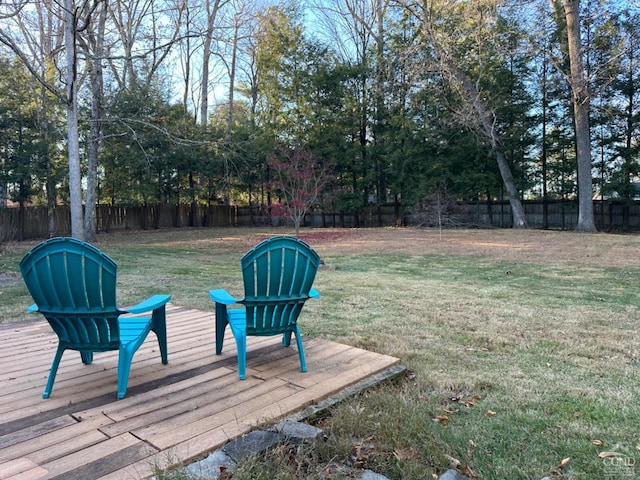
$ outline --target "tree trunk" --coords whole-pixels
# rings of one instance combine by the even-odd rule
[[[41,109],[42,117],[44,120],[41,130],[42,140],[45,145],[47,145],[45,166],[47,174],[46,179],[47,218],[47,230],[48,238],[53,238],[55,235],[55,224],[56,190],[55,179],[52,166],[51,154],[49,145],[50,141],[50,133],[46,94],[46,88],[41,84],[40,95],[42,104]]]
[[[106,5],[103,6],[100,12],[97,30],[93,39],[93,58],[91,62],[91,70],[90,74],[92,94],[91,101],[91,116],[88,151],[88,163],[86,197],[86,204],[84,216],[84,223],[85,239],[90,242],[95,240],[96,230],[97,178],[98,159],[101,142],[102,122],[103,74],[102,66],[104,38],[104,32],[106,21]]]
[[[234,26],[234,35],[232,47],[232,56],[229,74],[228,108],[227,127],[226,137],[229,142],[231,138],[234,116],[234,91],[236,72],[236,66],[238,50],[239,30],[240,26],[237,17]]]
[[[211,52],[211,47],[213,40],[213,36],[216,17],[220,6],[221,0],[213,0],[213,6],[210,0],[206,1],[207,26],[203,46],[201,90],[200,107],[200,121],[201,125],[206,126],[208,121],[209,67]]]
[[[71,236],[84,241],[82,197],[81,175],[79,151],[78,110],[77,106],[76,37],[76,8],[73,0],[64,0],[64,33],[67,65],[66,70],[67,93],[66,104],[68,139],[69,180],[71,223]]]
[[[519,196],[511,170],[502,150],[494,147],[494,151],[496,155],[498,165],[508,196],[512,212],[513,228],[526,228],[527,226],[524,209],[520,200]]]
[[[579,0],[562,0],[566,18],[567,26],[569,57],[571,70],[570,81],[573,97],[578,175],[579,205],[578,222],[575,230],[587,232],[596,232],[593,208],[593,194],[592,171],[589,118],[590,102],[590,94],[584,73],[580,32],[579,7]]]

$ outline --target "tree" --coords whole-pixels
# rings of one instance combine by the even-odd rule
[[[569,82],[572,90],[574,114],[576,146],[576,151],[578,166],[578,185],[579,207],[578,219],[576,230],[586,232],[595,232],[596,228],[593,210],[593,188],[591,150],[591,136],[589,122],[590,100],[591,99],[588,84],[585,75],[582,54],[579,10],[580,4],[579,0],[562,0],[566,20],[570,69]]]
[[[637,140],[640,130],[640,115],[638,111],[640,103],[640,31],[638,27],[640,19],[640,14],[627,14],[621,23],[621,31],[622,55],[618,77],[614,84],[619,93],[618,100],[614,105],[619,105],[619,111],[617,111],[619,130],[616,136],[618,140],[616,148],[621,164],[617,170],[615,176],[617,191],[626,202],[631,202],[638,193],[633,187],[632,182],[640,177],[640,144]]]
[[[104,121],[105,151],[101,158],[104,171],[104,195],[111,203],[140,204],[167,202],[177,203],[181,200],[182,190],[188,191],[190,202],[197,193],[195,183],[188,179],[189,173],[194,174],[202,169],[202,157],[197,150],[204,142],[199,138],[193,118],[181,104],[171,105],[153,85],[141,85],[136,88],[129,89],[118,95],[118,100],[109,111]],[[181,132],[179,136],[172,132]]]
[[[83,183],[80,147],[79,95],[84,67],[90,63],[93,67],[92,75],[94,96],[100,90],[96,87],[101,83],[100,65],[102,45],[100,35],[104,35],[105,21],[104,10],[106,4],[103,0],[77,5],[75,0],[65,0],[61,4],[47,1],[35,2],[35,10],[24,8],[25,3],[18,3],[11,17],[15,22],[15,28],[0,31],[0,42],[8,47],[25,65],[34,77],[63,103],[66,109],[67,131],[68,180],[71,216],[71,233],[74,238],[92,240],[94,233],[95,214],[92,203],[86,210],[86,231],[83,207]],[[99,119],[95,119],[90,151],[92,156],[87,180],[87,199],[91,202],[95,197],[95,171],[97,167],[97,146],[99,142]],[[51,82],[48,73],[52,65],[59,70],[62,85]],[[87,34],[98,11],[102,12],[95,36]],[[97,50],[90,52],[82,35],[88,35],[89,44],[95,45]],[[94,58],[93,62],[84,62],[78,52],[80,48],[88,58]],[[36,26],[40,37],[34,36],[28,26]],[[53,44],[59,37],[60,30],[63,41],[61,45]],[[57,51],[64,52],[64,56],[54,55]],[[98,116],[101,110],[95,107],[94,111]]]
[[[297,144],[292,147],[284,145],[279,145],[275,152],[269,157],[268,166],[274,174],[275,178],[266,186],[283,200],[286,213],[293,223],[296,236],[298,236],[300,228],[306,214],[318,201],[323,191],[330,179],[330,171],[326,163],[321,161],[304,145]]]
[[[592,100],[591,128],[593,144],[593,160],[599,174],[593,179],[602,202],[613,198],[622,203],[623,213],[623,230],[629,227],[629,208],[633,203],[637,192],[634,187],[640,173],[640,144],[636,141],[640,127],[640,116],[637,111],[640,104],[640,90],[638,80],[640,73],[640,31],[637,26],[640,18],[637,12],[614,12],[584,23],[589,41],[585,50],[588,65],[598,66],[593,73],[588,76],[594,80],[590,83]],[[613,57],[616,61],[608,61]]]
[[[76,40],[76,32],[78,28],[77,12],[74,0],[64,0],[63,15],[63,23],[66,67],[65,72],[66,94],[64,99],[67,121],[67,146],[69,165],[69,182],[71,225],[71,236],[84,241],[83,221],[81,175],[78,123],[78,88]]]
[[[205,9],[206,25],[204,33],[204,43],[203,47],[201,88],[200,101],[200,122],[206,127],[209,115],[208,111],[209,87],[209,79],[210,71],[209,67],[211,55],[211,49],[215,31],[216,19],[220,10],[229,0],[205,0]]]
[[[86,205],[83,223],[85,240],[91,242],[95,240],[96,228],[96,209],[91,207],[97,204],[97,183],[99,155],[102,139],[103,104],[104,98],[103,64],[105,57],[105,32],[107,16],[107,4],[100,4],[96,9],[96,21],[89,23],[87,30],[87,41],[84,46],[85,51],[92,53],[89,63],[89,74],[91,89],[90,123],[89,127],[87,173],[86,178]]]
[[[438,61],[437,67],[441,70],[445,82],[453,88],[461,102],[457,107],[449,105],[457,114],[462,124],[484,137],[495,155],[498,166],[511,207],[514,228],[525,228],[527,224],[518,189],[504,151],[504,139],[498,127],[500,123],[497,114],[496,107],[490,103],[492,97],[491,93],[483,88],[488,74],[497,72],[493,63],[501,57],[500,43],[501,39],[495,30],[498,13],[498,4],[494,1],[455,2],[448,11],[444,5],[435,7],[425,0],[419,6],[404,2],[409,13],[419,18],[427,48],[432,50]],[[460,24],[467,20],[467,30]],[[469,65],[470,61],[476,62]]]
[[[20,224],[12,227],[17,230],[20,240],[24,238],[24,211],[26,203],[41,200],[38,195],[42,188],[44,177],[44,162],[46,146],[42,141],[41,133],[38,123],[39,104],[32,99],[37,98],[38,86],[24,66],[18,61],[11,62],[0,57],[0,96],[3,100],[0,106],[0,182],[3,199],[2,207],[6,198],[18,203]]]
[[[46,176],[46,184],[48,215],[48,231],[50,236],[54,235],[56,229],[53,212],[56,205],[57,195],[57,182],[56,153],[60,150],[55,143],[61,141],[63,128],[59,123],[58,105],[64,105],[66,97],[57,80],[62,76],[59,65],[64,64],[62,57],[62,5],[46,0],[34,2],[33,8],[26,8],[29,2],[21,1],[3,5],[3,12],[0,16],[6,23],[4,28],[0,30],[0,43],[6,46],[15,58],[19,59],[32,76],[40,85],[40,92],[32,97],[37,101],[39,110],[37,117],[41,141],[48,146],[44,149]]]
[[[341,179],[340,186],[342,193],[336,199],[343,209],[356,212],[362,205],[372,201],[379,203],[387,201],[389,176],[400,170],[399,166],[404,158],[389,163],[385,158],[394,147],[393,143],[397,136],[388,126],[389,107],[386,102],[393,97],[394,92],[404,90],[404,86],[393,81],[389,72],[393,59],[387,58],[391,55],[387,46],[388,36],[386,27],[387,17],[391,2],[387,0],[314,0],[313,5],[315,15],[323,21],[321,31],[326,43],[332,45],[342,64],[343,76],[343,89],[345,93],[344,108],[341,115],[344,120],[342,134],[348,139],[342,155],[338,156],[337,173]],[[403,153],[396,150],[390,154],[400,158]]]

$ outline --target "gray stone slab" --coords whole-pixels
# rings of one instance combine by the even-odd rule
[[[287,420],[280,422],[269,429],[271,431],[284,435],[289,442],[298,443],[308,440],[313,440],[323,434],[323,431],[319,428],[304,423]]]
[[[453,469],[449,469],[451,470],[448,470],[443,474],[439,477],[439,480],[471,480],[467,477],[462,475],[457,471]]]
[[[247,457],[263,452],[269,448],[285,441],[286,437],[279,433],[260,430],[255,430],[226,444],[222,449],[224,452],[237,462]]]
[[[361,480],[389,480],[387,476],[382,475],[370,470],[364,470],[359,477],[360,479]]]
[[[190,464],[187,468],[190,474],[197,476],[199,478],[210,480],[216,480],[225,470],[233,471],[236,466],[236,462],[231,457],[221,450],[218,450],[200,461]]]

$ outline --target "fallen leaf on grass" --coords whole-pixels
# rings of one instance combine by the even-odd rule
[[[467,477],[472,478],[477,478],[475,473],[469,466],[465,466],[463,470],[463,472]]]
[[[487,410],[485,413],[485,415],[489,416],[493,416],[496,415],[496,412],[491,410]]]
[[[601,440],[597,439],[593,439],[592,438],[591,443],[595,445],[600,446],[604,445],[604,442]]]
[[[598,454],[598,458],[602,459],[613,456],[619,456],[620,454],[619,452],[609,451],[603,451]]]
[[[476,406],[475,405],[476,400],[478,400],[482,398],[478,395],[473,395],[473,396],[465,401],[465,405],[468,407]]]
[[[354,445],[355,454],[351,456],[353,461],[353,466],[358,469],[362,469],[365,467],[370,455],[370,449],[366,448],[366,446],[360,445]]]
[[[445,454],[444,457],[448,460],[450,467],[455,469],[460,466],[461,462],[457,459],[451,456]]]
[[[446,423],[444,424],[448,423],[449,419],[449,417],[445,415],[436,415],[433,420],[437,422]]]
[[[561,467],[563,467],[567,465],[571,459],[572,458],[568,457],[561,460],[558,465]]]
[[[460,401],[463,399],[464,395],[463,393],[458,393],[457,395],[449,397],[449,401],[455,403]]]
[[[413,460],[417,459],[417,456],[415,451],[411,448],[405,449],[407,448],[401,449],[403,448],[396,448],[393,452],[393,456],[400,461]]]

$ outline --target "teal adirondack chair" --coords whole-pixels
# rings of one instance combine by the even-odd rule
[[[130,368],[134,354],[152,330],[158,338],[162,364],[168,364],[165,305],[170,299],[170,295],[155,295],[136,305],[125,309],[118,308],[116,301],[116,280],[117,264],[108,256],[92,245],[72,238],[59,237],[42,242],[25,255],[20,264],[23,279],[35,303],[28,309],[29,313],[35,312],[43,314],[58,337],[58,346],[42,398],[49,398],[60,361],[66,349],[79,351],[83,364],[92,364],[94,352],[119,350],[117,399],[123,398],[126,393]],[[121,317],[122,314],[141,314],[151,311],[151,316],[139,317]]]
[[[319,293],[312,287],[320,261],[318,254],[306,243],[296,238],[287,236],[276,236],[259,243],[241,258],[241,265],[244,284],[244,299],[236,299],[224,289],[209,290],[210,297],[215,303],[216,327],[216,354],[221,355],[226,326],[229,325],[237,345],[238,367],[239,379],[246,379],[246,336],[271,336],[283,334],[283,346],[290,346],[291,334],[295,334],[302,372],[307,372],[302,340],[297,321],[304,304],[310,298],[319,298]],[[235,304],[241,304],[241,308],[227,308]]]

